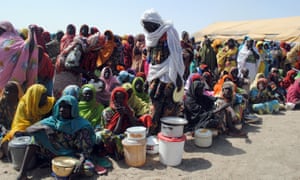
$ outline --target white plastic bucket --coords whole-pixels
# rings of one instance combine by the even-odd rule
[[[176,166],[180,164],[182,160],[182,157],[184,149],[184,145],[186,138],[186,137],[184,134],[182,137],[178,138],[172,138],[161,135],[163,134],[161,133],[158,134],[159,144],[159,154],[160,162],[163,164],[170,166]]]
[[[14,169],[19,170],[21,167],[23,161],[27,146],[31,141],[31,136],[19,136],[21,137],[16,137],[11,140],[8,144],[9,151],[11,155],[13,167]],[[30,169],[33,168],[36,164],[36,156],[34,156],[28,165],[29,170]]]

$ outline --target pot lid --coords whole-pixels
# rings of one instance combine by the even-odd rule
[[[186,125],[188,122],[186,119],[178,117],[174,117],[168,116],[170,117],[164,117],[160,119],[162,123],[170,125]]]
[[[201,128],[196,130],[195,131],[195,136],[200,137],[208,137],[212,136],[212,131],[208,129]]]
[[[146,131],[146,127],[142,126],[132,126],[134,127],[127,128],[126,131],[129,132],[142,132]]]

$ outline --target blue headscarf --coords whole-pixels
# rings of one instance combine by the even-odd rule
[[[50,126],[52,129],[60,131],[69,134],[73,135],[75,133],[79,130],[85,128],[91,128],[92,130],[92,127],[88,120],[85,119],[79,116],[79,113],[78,102],[74,96],[68,95],[64,95],[66,96],[63,96],[58,100],[54,106],[52,116],[49,117],[41,121],[40,123],[44,125]],[[61,102],[64,102],[72,106],[71,113],[72,119],[64,119],[60,117],[59,110],[59,106]]]
[[[39,124],[46,125],[52,128],[52,129],[72,135],[76,133],[78,131],[84,128],[89,129],[87,130],[91,131],[92,137],[92,142],[95,142],[95,135],[92,127],[88,120],[85,119],[79,116],[78,102],[74,96],[68,95],[64,95],[66,96],[63,96],[58,100],[54,106],[52,116],[48,117],[39,122]],[[45,131],[40,131],[33,134],[36,140],[46,148],[53,152],[54,154],[59,155],[71,155],[73,154],[73,150],[69,149],[58,149],[60,150],[55,149],[49,141]],[[71,113],[72,119],[63,119],[60,115],[59,110],[59,106],[61,102],[64,102],[72,106]]]

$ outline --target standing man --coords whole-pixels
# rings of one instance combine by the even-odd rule
[[[178,33],[170,22],[164,21],[158,13],[155,10],[151,9],[145,11],[141,19],[141,23],[145,31],[146,37],[146,45],[148,52],[147,58],[150,65],[149,69],[149,73],[147,77],[147,85],[149,85],[149,93],[153,107],[153,126],[150,130],[149,134],[157,134],[160,130],[160,118],[167,116],[178,116],[180,111],[180,107],[182,103],[183,91],[183,76],[185,67],[184,66],[182,56],[182,50]]]

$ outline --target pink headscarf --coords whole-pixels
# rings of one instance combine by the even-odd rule
[[[105,82],[106,86],[106,91],[111,92],[112,92],[113,88],[120,85],[119,81],[117,80],[115,76],[114,77],[112,71],[110,67],[107,66],[103,68],[101,72],[100,79],[101,79]],[[110,77],[107,79],[104,78],[104,73],[106,69],[109,69],[110,73]]]
[[[13,80],[19,82],[22,86],[25,81],[26,83],[26,88],[35,83],[37,78],[38,62],[38,51],[36,45],[36,40],[34,36],[35,45],[32,52],[30,57],[29,48],[29,44],[31,40],[24,41],[18,33],[10,22],[5,21],[0,23],[0,27],[7,31],[0,36],[0,58],[1,56],[0,63],[0,89],[2,89],[9,80]],[[30,34],[29,37],[30,39]]]

